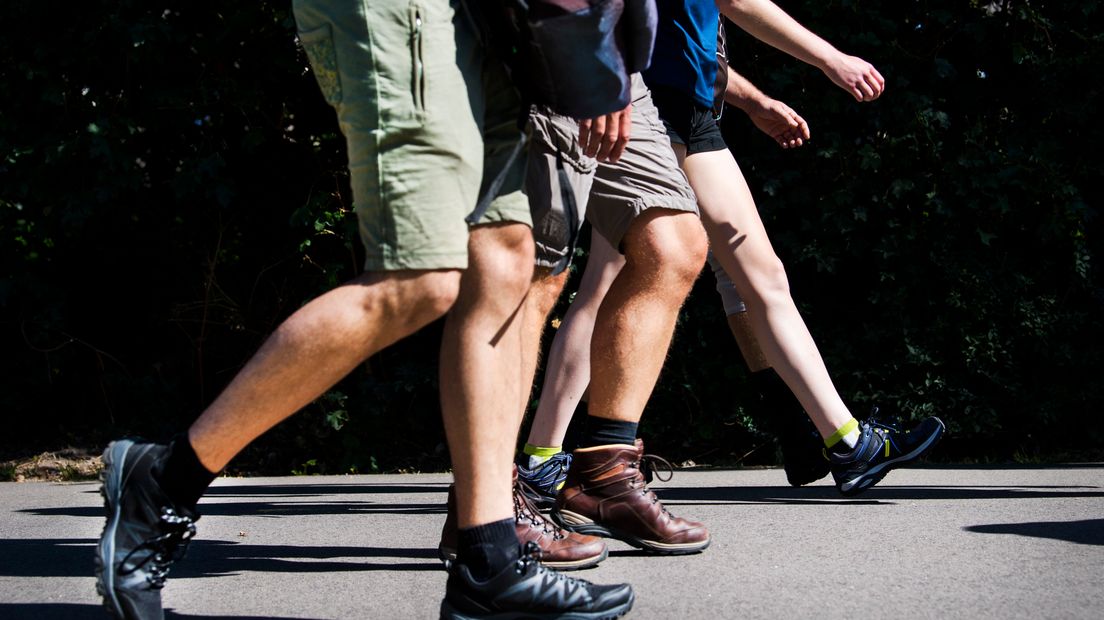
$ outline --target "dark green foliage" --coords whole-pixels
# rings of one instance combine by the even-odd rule
[[[905,416],[939,413],[953,432],[940,454],[957,458],[1038,458],[1099,456],[1104,294],[1100,275],[1099,128],[1093,115],[1101,106],[1101,12],[1093,2],[886,2],[785,2],[786,10],[839,47],[873,62],[887,78],[887,92],[877,103],[857,104],[817,72],[735,32],[730,37],[735,64],[766,92],[794,106],[811,124],[814,140],[800,150],[782,152],[731,109],[724,127],[758,200],[800,306],[844,398],[860,414],[873,404]],[[0,10],[9,29],[0,46],[0,273],[0,409],[5,415],[4,451],[100,441],[124,432],[164,437],[183,428],[215,395],[278,323],[306,300],[358,273],[361,261],[347,184],[343,141],[295,42],[293,21],[286,3],[202,3],[155,9],[138,2],[49,3],[14,0]],[[446,467],[436,394],[436,327],[386,351],[244,453],[237,466],[252,471],[338,472]],[[770,462],[774,451],[706,273],[684,310],[671,356],[644,422],[649,445],[676,460]]]
[[[813,142],[799,151],[781,152],[734,112],[725,127],[757,197],[775,245],[787,266],[793,290],[844,399],[862,413],[873,403],[906,417],[936,413],[948,421],[953,438],[941,453],[961,457],[1077,456],[1079,450],[1098,455],[1102,428],[1097,413],[1102,402],[1099,343],[1104,341],[1100,253],[1098,126],[1091,119],[1101,103],[1101,15],[1095,3],[996,2],[985,6],[961,3],[919,2],[879,3],[790,3],[792,14],[842,49],[872,61],[887,78],[887,92],[876,103],[858,104],[810,67],[794,62],[738,33],[730,38],[735,63],[768,93],[793,105],[812,125]],[[693,300],[687,324],[707,305]]]

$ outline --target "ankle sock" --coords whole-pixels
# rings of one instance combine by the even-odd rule
[[[829,437],[824,440],[825,445],[827,448],[836,452],[847,452],[855,447],[859,438],[859,426],[857,420],[852,417],[838,429]]]
[[[519,545],[513,517],[498,521],[459,530],[457,560],[466,566],[474,579],[478,581],[485,581],[498,574],[519,558]]]
[[[526,467],[530,469],[538,466],[557,454],[563,451],[562,446],[551,446],[547,447],[541,446],[537,446],[527,443],[523,449],[523,453],[528,456]]]
[[[180,434],[174,438],[170,444],[169,454],[164,461],[154,468],[153,475],[169,498],[177,505],[194,511],[199,499],[217,476],[202,465],[189,442],[186,434]]]
[[[587,418],[587,428],[579,447],[583,448],[614,444],[634,445],[639,423],[603,418],[591,415]]]

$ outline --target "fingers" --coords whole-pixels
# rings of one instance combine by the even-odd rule
[[[885,79],[872,64],[858,57],[842,55],[825,70],[832,81],[849,93],[859,102],[868,102],[879,98],[885,87]]]
[[[885,88],[885,78],[872,66],[866,76],[866,82],[870,85],[874,92],[873,98],[877,98],[881,95]]]
[[[593,119],[588,136],[585,142],[584,152],[587,157],[596,157],[602,145],[602,141],[606,131],[608,117],[604,116]]]
[[[579,140],[580,148],[584,156],[594,158],[598,153],[601,147],[602,137],[606,131],[607,121],[606,117],[604,116],[580,122],[580,131]]]
[[[791,108],[784,106],[785,115],[785,119],[788,126],[782,130],[776,138],[782,148],[794,148],[802,146],[810,137],[810,132],[807,122]]]
[[[605,125],[604,130],[599,138],[597,148],[595,153],[591,154],[588,148],[588,155],[594,157],[599,161],[606,162],[619,134],[620,126],[620,119],[618,115],[614,114],[610,114],[605,117]]]
[[[784,149],[796,148],[801,146],[804,142],[803,138],[793,130],[785,130],[775,137],[775,139],[780,146]]]
[[[580,121],[579,143],[585,155],[606,162],[615,162],[620,158],[628,144],[631,132],[631,105],[623,110],[597,118]]]
[[[853,88],[855,92],[861,93],[861,97],[857,97],[859,101],[872,101],[878,98],[884,90],[885,82],[884,78],[873,65],[867,64],[865,69],[860,75]]]
[[[790,128],[790,131],[795,137],[806,140],[810,139],[810,133],[808,125],[804,118],[791,108],[783,104],[786,121]]]
[[[591,131],[592,119],[579,120],[579,131],[578,140],[581,149],[585,152],[587,147],[590,134]]]
[[[795,131],[799,140],[809,140],[811,137],[811,133],[807,122],[800,116],[795,113],[794,116],[798,125]],[[800,147],[800,141],[798,145]]]
[[[784,149],[796,148],[802,146],[811,136],[807,122],[799,115],[787,106],[783,105],[780,115],[785,126],[777,126],[769,135]]]
[[[608,162],[613,163],[618,161],[624,152],[629,142],[631,134],[631,113],[627,108],[624,112],[620,113],[620,120],[614,140],[614,142],[608,153]]]

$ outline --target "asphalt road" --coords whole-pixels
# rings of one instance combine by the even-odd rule
[[[654,485],[672,512],[706,522],[713,534],[714,542],[702,555],[649,558],[614,540],[609,559],[599,567],[576,574],[598,582],[631,581],[638,597],[631,618],[692,620],[726,618],[1104,618],[1104,464],[1034,468],[927,468],[892,472],[879,486],[856,499],[841,499],[827,480],[807,488],[789,488],[781,470],[678,471],[672,481]],[[204,515],[186,559],[174,567],[163,596],[171,618],[435,618],[446,580],[435,550],[442,521],[448,475],[388,475],[218,480],[200,506]],[[0,488],[0,619],[104,618],[94,590],[92,552],[103,522],[97,484],[1,483]]]

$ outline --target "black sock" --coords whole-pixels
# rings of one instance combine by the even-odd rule
[[[568,426],[563,442],[563,450],[570,453],[575,449],[581,446],[582,441],[585,436],[585,427],[587,426],[588,410],[588,403],[584,400],[580,400],[573,414],[572,419]]]
[[[153,474],[168,497],[178,506],[194,510],[199,499],[217,476],[202,465],[189,442],[186,434],[180,434],[170,444],[169,454],[159,467],[155,466]]]
[[[603,418],[591,415],[587,419],[586,431],[580,443],[580,447],[590,447],[613,444],[621,444],[634,445],[639,423]]]
[[[467,567],[472,577],[478,581],[485,581],[498,574],[519,559],[519,543],[513,517],[502,520],[459,530],[457,560]]]

